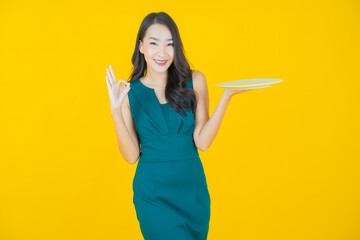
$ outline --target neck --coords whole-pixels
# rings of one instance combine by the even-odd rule
[[[156,88],[165,88],[167,81],[168,72],[167,71],[162,73],[155,72],[150,70],[150,71],[146,73],[145,77],[151,84],[153,86]]]

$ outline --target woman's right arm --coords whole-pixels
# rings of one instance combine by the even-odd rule
[[[131,84],[123,79],[116,80],[115,75],[113,69],[111,65],[109,65],[109,69],[106,69],[107,72],[106,81],[109,93],[110,105],[111,114],[113,119],[116,131],[117,138],[118,144],[119,149],[123,157],[128,163],[133,164],[138,160],[140,153],[139,143],[133,120],[131,113],[129,104],[128,93],[131,88]],[[125,85],[121,85],[122,82]]]
[[[112,109],[111,112],[115,127],[119,149],[125,161],[131,164],[135,164],[138,159],[140,154],[140,150],[138,136],[134,124],[133,118],[130,109],[129,103],[128,96],[126,96],[123,103],[120,108]]]

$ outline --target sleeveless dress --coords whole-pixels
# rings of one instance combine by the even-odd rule
[[[168,103],[161,104],[155,94],[155,90],[146,86],[138,78],[131,81],[131,88],[128,94],[130,108],[139,138],[140,147],[140,155],[133,182],[133,201],[142,234],[145,240],[206,240],[208,235],[210,216],[210,196],[202,163],[199,157],[198,150],[193,139],[193,133],[195,124],[193,111],[184,111],[186,116],[179,115]],[[192,77],[185,87],[193,88]]]

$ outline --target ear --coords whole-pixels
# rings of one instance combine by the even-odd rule
[[[140,39],[139,42],[139,50],[143,55],[142,43]]]

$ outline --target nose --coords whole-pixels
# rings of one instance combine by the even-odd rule
[[[161,46],[159,52],[159,56],[163,57],[165,53],[165,46]]]

